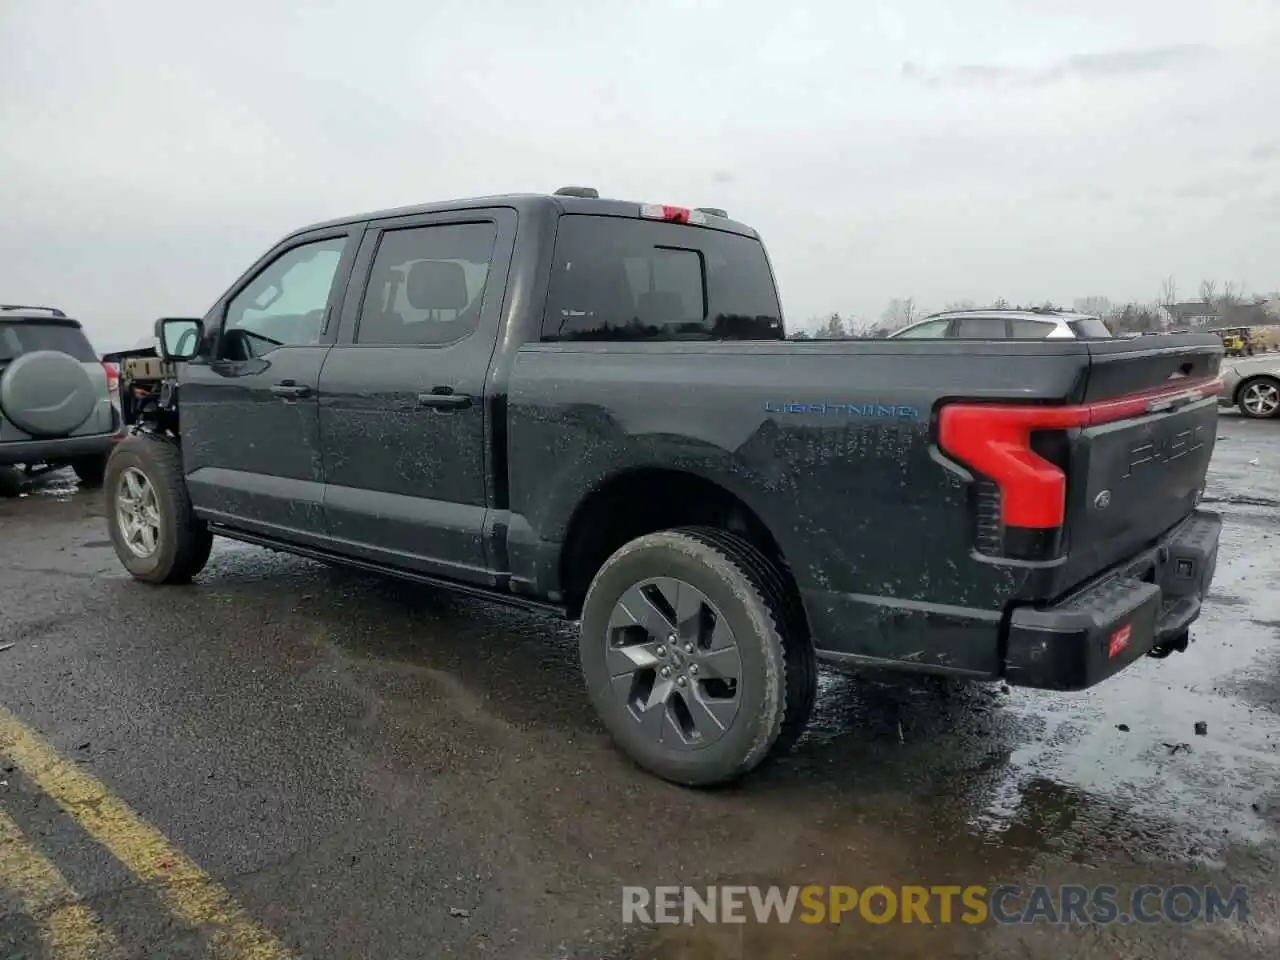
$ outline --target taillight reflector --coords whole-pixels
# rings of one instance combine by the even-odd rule
[[[1216,395],[1224,389],[1220,378],[1171,388],[1165,387],[1111,400],[1082,405],[1056,406],[960,403],[945,405],[939,413],[939,447],[958,461],[982,473],[996,483],[1001,493],[1001,519],[1006,526],[1042,529],[1061,527],[1066,517],[1066,476],[1061,468],[1040,456],[1032,449],[1031,436],[1034,431],[1079,428],[1100,425],[1160,411]]]
[[[1127,624],[1116,630],[1111,634],[1108,645],[1108,657],[1113,658],[1120,654],[1129,646],[1132,634],[1132,624]]]

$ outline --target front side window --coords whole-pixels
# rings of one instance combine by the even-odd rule
[[[685,225],[617,217],[567,215],[560,218],[551,279],[543,322],[543,341],[672,340],[782,340],[781,312],[767,258],[759,240],[725,231]]]
[[[492,222],[445,224],[386,231],[382,236],[375,255],[355,337],[355,343],[393,345],[445,345],[464,339],[477,329],[495,247],[496,227]]]
[[[926,339],[941,338],[945,336],[950,320],[943,319],[918,324],[904,330],[895,337],[898,339]]]
[[[229,302],[223,334],[234,353],[242,351],[257,357],[276,347],[287,345],[305,345],[318,343],[337,270],[347,242],[346,236],[306,244],[292,248],[279,255]]]

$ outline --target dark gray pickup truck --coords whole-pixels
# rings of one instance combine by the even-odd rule
[[[814,702],[818,660],[1060,689],[1088,688],[1140,657],[1184,649],[1215,569],[1220,519],[1197,509],[1215,439],[1221,344],[1213,335],[1113,340],[936,340],[786,342],[772,271],[757,233],[717,211],[610,201],[574,187],[550,196],[505,196],[423,206],[337,220],[290,234],[252,266],[202,318],[157,321],[160,354],[122,353],[124,414],[133,434],[117,446],[108,467],[108,525],[118,556],[135,578],[154,583],[187,582],[204,567],[214,534],[581,619],[581,665],[590,697],[615,741],[647,770],[682,784],[710,784],[738,777],[801,734]]]

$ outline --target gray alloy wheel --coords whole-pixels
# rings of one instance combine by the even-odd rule
[[[159,546],[162,526],[156,492],[147,476],[135,467],[128,467],[120,473],[115,494],[115,508],[123,545],[136,557],[147,558],[153,555]]]
[[[629,588],[616,602],[604,639],[615,696],[625,704],[641,735],[669,749],[686,750],[716,742],[733,723],[741,703],[742,662],[731,626],[701,590],[679,579],[668,577],[645,580]]]
[[[803,730],[815,700],[817,674],[815,657],[799,601],[784,574],[749,542],[723,530],[696,527],[668,530],[642,536],[618,549],[596,573],[583,604],[579,650],[589,697],[616,744],[643,768],[665,779],[686,785],[707,786],[729,782],[751,771],[773,751],[788,748]]]
[[[1280,411],[1280,381],[1267,377],[1258,377],[1245,383],[1238,395],[1238,404],[1243,414],[1253,419],[1265,419],[1275,417]]]
[[[107,500],[107,526],[117,557],[134,578],[151,583],[187,583],[202,570],[210,555],[212,535],[206,524],[195,516],[185,483],[180,449],[175,442],[144,435],[129,436],[117,444],[106,464],[105,481]]]

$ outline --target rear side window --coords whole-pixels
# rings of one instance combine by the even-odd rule
[[[1077,337],[1087,339],[1111,339],[1113,335],[1100,318],[1094,317],[1079,319],[1069,321],[1069,325]]]
[[[689,340],[778,340],[784,337],[780,306],[765,252],[758,240],[717,230],[668,223],[599,216],[567,215],[560,218],[552,274],[543,321],[543,341]]]
[[[445,224],[390,230],[382,235],[374,260],[355,339],[360,344],[435,346],[454,343],[470,335],[477,328],[496,238],[496,226],[490,222],[460,224]]]
[[[957,320],[955,337],[965,339],[1005,339],[1007,335],[1006,319],[1002,317],[962,317]]]
[[[1046,339],[1054,331],[1056,324],[1051,322],[1022,318],[1015,318],[1010,321],[1012,329],[1012,338],[1033,340],[1040,339]]]
[[[25,321],[19,322],[0,323],[0,362],[11,361],[27,353],[44,350],[51,350],[65,353],[82,362],[96,362],[98,358],[84,333],[77,325]]]

